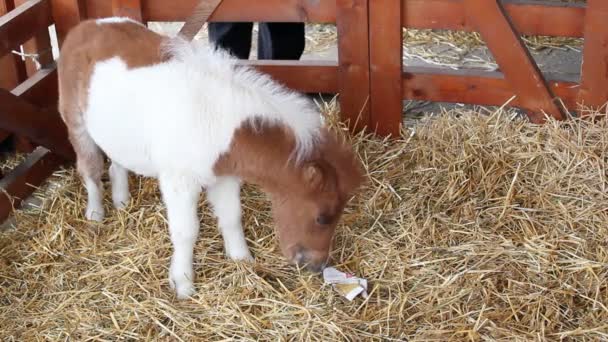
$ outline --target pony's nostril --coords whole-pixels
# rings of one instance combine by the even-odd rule
[[[319,263],[315,264],[311,264],[307,265],[308,270],[312,272],[317,273],[321,272],[325,269],[326,265],[326,263]]]
[[[305,257],[303,253],[300,251],[296,252],[296,253],[294,257],[294,262],[300,265],[305,261]]]

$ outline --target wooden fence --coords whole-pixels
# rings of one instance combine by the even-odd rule
[[[517,94],[513,104],[527,110],[532,121],[542,122],[544,113],[563,119],[565,109],[575,109],[578,103],[600,107],[608,98],[608,0],[590,0],[584,5],[537,1],[447,0],[224,0],[212,16],[211,21],[265,21],[335,23],[338,33],[338,61],[254,61],[242,62],[252,64],[292,88],[308,93],[339,93],[342,116],[354,130],[369,128],[381,134],[398,134],[402,117],[403,99],[410,99],[491,105],[501,105]],[[0,0],[0,55],[0,130],[0,141],[14,136],[19,151],[30,153],[24,162],[1,179],[0,185],[10,196],[0,195],[0,220],[4,220],[18,200],[28,195],[64,162],[73,160],[73,152],[66,138],[66,130],[57,113],[57,75],[50,49],[48,27],[53,24],[60,44],[68,31],[81,20],[116,15],[127,16],[143,22],[155,21],[166,22],[184,21],[200,0]],[[404,27],[474,31],[480,32],[500,66],[501,72],[475,71],[459,71],[437,68],[402,68],[402,31]],[[575,37],[585,37],[581,84],[561,80],[545,79],[520,39],[521,34]],[[23,59],[12,52],[21,47],[25,55],[37,56],[38,65],[29,58]]]

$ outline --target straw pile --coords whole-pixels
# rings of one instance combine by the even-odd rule
[[[168,286],[167,271],[171,250],[165,216],[155,180],[131,177],[132,205],[122,212],[111,211],[103,225],[82,220],[85,192],[72,168],[57,173],[50,185],[36,193],[44,199],[42,207],[17,212],[17,228],[0,234],[0,335],[6,340],[202,340],[209,341],[231,339],[254,340],[508,340],[608,339],[608,204],[607,177],[608,123],[577,120],[536,126],[500,110],[496,112],[448,112],[425,120],[393,142],[360,134],[351,140],[367,168],[368,183],[349,205],[340,227],[333,257],[341,262],[336,266],[370,280],[370,298],[347,302],[316,276],[290,267],[278,254],[266,197],[250,185],[243,190],[245,231],[257,261],[253,264],[237,263],[224,259],[222,242],[204,198],[200,201],[201,233],[196,251],[197,292],[192,300],[177,301]],[[323,104],[335,128],[336,105]],[[106,204],[110,210],[110,197],[106,193]]]

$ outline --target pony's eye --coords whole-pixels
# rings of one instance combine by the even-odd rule
[[[331,223],[331,221],[332,221],[330,216],[325,214],[320,214],[317,218],[316,220],[317,224],[322,225],[327,225]]]

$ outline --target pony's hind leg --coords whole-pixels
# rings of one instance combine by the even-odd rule
[[[130,197],[128,181],[128,170],[116,162],[113,159],[111,165],[109,169],[109,175],[111,184],[112,198],[114,206],[118,209],[122,209],[126,207],[130,200]]]
[[[105,214],[102,201],[103,193],[103,186],[101,181],[101,177],[103,172],[103,156],[99,148],[87,132],[83,129],[74,129],[69,131],[69,138],[75,151],[77,158],[77,169],[82,179],[87,191],[87,207],[85,213],[85,217],[89,220],[102,221]]]
[[[241,217],[240,188],[240,183],[238,179],[230,177],[222,177],[214,184],[207,189],[207,197],[218,220],[218,225],[224,240],[225,249],[227,256],[234,260],[241,260],[252,261],[253,259],[246,242],[242,226]]]

